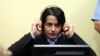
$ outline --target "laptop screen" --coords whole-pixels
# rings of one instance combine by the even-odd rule
[[[89,54],[87,54],[89,50],[89,46],[87,45],[34,45],[34,56],[87,56]]]

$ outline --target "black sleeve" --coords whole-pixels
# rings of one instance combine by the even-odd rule
[[[25,52],[31,51],[32,45],[34,40],[29,32],[28,34],[24,35],[20,40],[11,45],[8,49],[12,52],[13,56],[25,56],[26,55],[27,56],[29,54]],[[30,48],[30,49],[29,50],[29,48]]]
[[[86,42],[83,40],[81,38],[78,34],[74,33],[72,37],[68,39],[71,41],[76,44],[86,45]]]
[[[85,41],[80,38],[80,36],[78,36],[75,32],[74,35],[73,34],[72,38],[69,39],[69,40],[78,45],[88,45]],[[88,56],[97,56],[95,52],[93,51],[95,50],[92,50],[91,46],[89,50],[87,53]]]

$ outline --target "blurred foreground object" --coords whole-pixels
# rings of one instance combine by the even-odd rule
[[[5,48],[0,44],[0,56],[11,56],[12,54],[10,51]]]

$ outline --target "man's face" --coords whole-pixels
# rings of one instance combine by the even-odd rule
[[[61,26],[58,22],[56,17],[52,15],[49,15],[48,17],[47,15],[46,22],[44,25],[44,32],[48,38],[53,39],[57,38],[61,30]]]

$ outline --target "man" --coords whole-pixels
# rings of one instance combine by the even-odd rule
[[[92,19],[94,22],[94,27],[97,32],[100,33],[100,0],[97,0],[97,4],[96,7],[95,12]]]
[[[41,22],[40,20],[37,24],[37,22],[33,24],[31,33],[29,33],[27,34],[14,44],[10,47],[9,46],[9,50],[11,50],[13,54],[13,56],[32,56],[34,55],[33,52],[34,54],[33,49],[33,45],[36,44],[45,44],[49,45],[62,44],[68,44],[66,45],[71,44],[77,44],[86,45],[86,43],[75,33],[74,33],[72,28],[70,28],[69,24],[64,22],[66,21],[65,18],[64,13],[59,7],[55,6],[50,6],[46,8],[42,13],[40,18]]]

